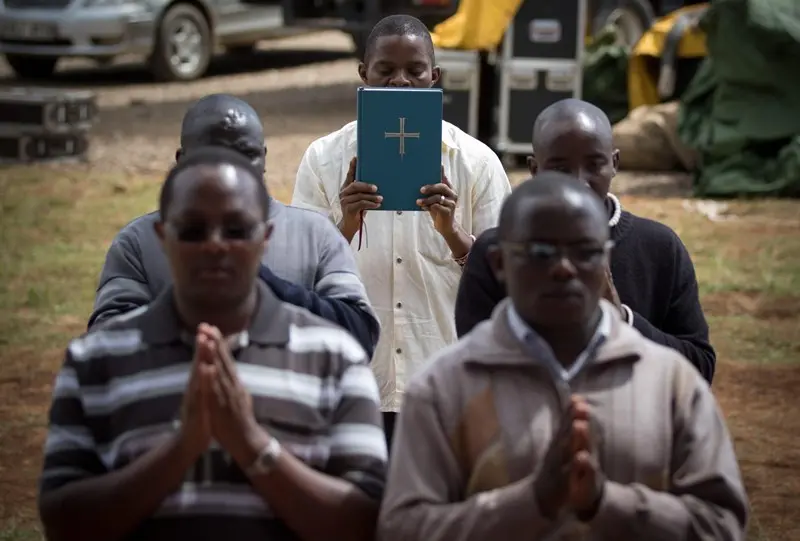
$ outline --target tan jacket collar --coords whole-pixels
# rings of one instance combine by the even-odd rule
[[[531,361],[529,354],[513,332],[508,322],[508,311],[512,301],[507,297],[495,309],[490,320],[482,323],[468,335],[470,356],[469,363],[486,366],[509,366],[530,365]],[[607,304],[607,312],[611,318],[611,326],[608,337],[600,347],[594,364],[624,360],[633,361],[640,359],[643,351],[641,337],[635,329],[625,323],[618,312],[605,300],[600,301]]]

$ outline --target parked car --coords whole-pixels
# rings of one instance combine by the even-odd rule
[[[338,28],[352,35],[359,51],[370,27],[387,13],[406,12],[428,17],[434,23],[454,13],[456,2],[449,0],[326,0],[0,0],[0,51],[16,74],[22,78],[45,79],[53,74],[60,59],[66,57],[84,57],[106,62],[125,54],[140,54],[144,56],[154,77],[162,81],[186,81],[203,76],[216,49],[221,46],[229,51],[242,52],[252,50],[259,41],[309,29]]]

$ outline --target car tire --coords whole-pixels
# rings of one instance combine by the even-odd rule
[[[5,57],[7,62],[18,78],[22,79],[41,80],[50,79],[54,73],[59,59],[56,57],[45,57],[8,54]]]
[[[202,77],[207,71],[213,52],[213,42],[209,22],[200,10],[190,4],[176,4],[168,9],[162,18],[157,31],[155,46],[150,61],[151,72],[158,81],[166,82],[179,81],[189,81]]]
[[[592,34],[596,35],[609,25],[614,25],[618,33],[619,41],[629,48],[633,48],[647,29],[648,30],[655,20],[655,14],[651,3],[647,0],[618,0],[612,4],[616,4],[602,6],[592,18]]]

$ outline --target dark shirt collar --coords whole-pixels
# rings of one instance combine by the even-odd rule
[[[284,305],[265,284],[259,280],[255,283],[258,290],[258,304],[248,329],[227,337],[228,342],[232,350],[246,347],[251,343],[267,346],[272,345],[283,345],[288,344],[291,320],[291,315]],[[150,304],[142,321],[142,330],[144,341],[149,344],[169,344],[182,342],[194,345],[194,333],[182,327],[174,302],[174,290],[171,285]]]

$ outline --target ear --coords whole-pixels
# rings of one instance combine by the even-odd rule
[[[367,85],[367,68],[365,63],[364,62],[360,62],[358,66],[358,74],[362,82],[366,85]]]
[[[262,242],[266,247],[266,244],[270,238],[274,230],[274,226],[272,222],[273,221],[268,221],[265,228],[264,229],[264,235],[262,241]]]
[[[437,84],[441,77],[441,68],[437,65],[432,68],[432,80],[431,78],[432,83],[431,86],[435,86]]]
[[[505,283],[504,274],[504,269],[502,252],[499,246],[493,245],[488,248],[487,253],[487,260],[496,280],[501,283]]]
[[[530,172],[532,176],[536,175],[538,171],[538,163],[534,155],[532,155],[527,158],[527,164]]]
[[[176,151],[175,156],[175,161],[178,162],[181,158],[183,154],[184,153],[182,148],[178,148]]]
[[[619,149],[615,149],[612,153],[612,163],[614,170],[615,175],[619,169],[619,165],[620,153]]]
[[[153,226],[156,234],[162,246],[164,245],[165,239],[164,223],[160,219],[153,224]]]

